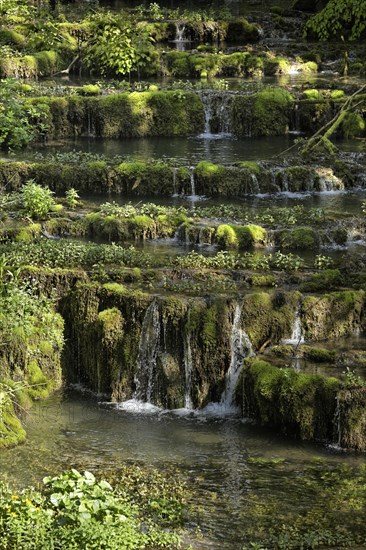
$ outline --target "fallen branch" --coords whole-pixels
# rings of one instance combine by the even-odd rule
[[[62,75],[68,75],[70,71],[70,70],[75,63],[79,60],[80,56],[78,54],[72,61],[68,67],[67,68],[56,73],[55,72],[53,76]]]

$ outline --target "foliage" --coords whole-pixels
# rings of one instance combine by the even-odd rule
[[[173,531],[160,527],[158,518],[142,517],[139,508],[122,489],[114,488],[105,480],[98,481],[91,472],[80,473],[74,469],[55,477],[43,478],[44,487],[42,492],[29,488],[16,495],[4,483],[0,487],[0,529],[2,533],[0,549],[15,547],[21,550],[42,550],[46,548],[60,548],[75,549],[80,548],[112,550],[124,549],[129,550],[157,547],[162,548],[178,548],[180,539]]]
[[[68,207],[73,209],[77,207],[79,203],[79,199],[80,197],[78,193],[74,188],[71,188],[66,191],[65,197],[66,195],[66,203]]]
[[[97,13],[91,17],[92,30],[89,39],[85,45],[85,52],[84,59],[87,65],[91,68],[98,68],[103,75],[113,74],[122,75],[128,74],[133,70],[138,68],[149,60],[149,53],[152,39],[144,27],[137,27],[131,19],[124,14],[123,16],[114,15],[108,12],[106,13]]]
[[[322,40],[327,40],[332,37],[338,37],[343,40],[347,39],[351,41],[360,39],[364,32],[366,27],[366,0],[329,0],[324,9],[310,18],[305,27],[305,35],[312,33],[319,37]]]
[[[21,196],[24,206],[26,214],[35,219],[43,219],[52,209],[55,205],[53,197],[53,192],[47,187],[43,187],[35,182],[34,180],[30,180],[21,188]]]
[[[48,112],[46,106],[40,104],[36,105],[27,103],[25,99],[21,97],[21,91],[17,82],[13,79],[0,80],[0,147],[3,149],[15,149],[23,147],[46,132]]]

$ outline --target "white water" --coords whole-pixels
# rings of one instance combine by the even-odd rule
[[[145,315],[142,325],[137,362],[137,368],[135,378],[136,389],[133,397],[134,401],[147,403],[151,403],[154,385],[154,376],[156,369],[156,361],[160,338],[160,316],[157,301],[153,300],[147,309]]]
[[[199,135],[198,138],[213,139],[221,139],[227,137],[231,137],[230,128],[230,106],[232,97],[231,93],[206,91],[200,94],[204,110],[204,118],[205,124],[204,129],[204,133]],[[216,119],[216,123],[219,127],[217,133],[212,133],[211,127],[214,116]]]
[[[295,314],[292,331],[291,337],[292,338],[283,340],[284,345],[285,344],[297,346],[300,344],[304,343],[303,331],[302,326],[301,320],[300,313],[299,309],[297,309]]]
[[[254,354],[253,348],[248,335],[241,327],[241,313],[242,309],[240,305],[236,303],[230,341],[231,353],[230,365],[226,375],[225,388],[223,392],[219,403],[210,403],[202,410],[201,414],[205,415],[220,416],[235,414],[239,412],[238,408],[235,403],[235,390],[243,364],[245,358],[253,356]]]

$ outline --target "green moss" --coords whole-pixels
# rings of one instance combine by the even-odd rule
[[[364,119],[362,115],[358,113],[347,113],[342,123],[342,129],[343,133],[346,138],[358,137],[364,135],[366,125]]]
[[[311,250],[316,248],[319,246],[319,242],[317,233],[314,229],[307,227],[297,227],[299,228],[282,230],[282,231],[276,234],[275,238],[276,240],[282,248],[290,250],[298,250],[305,249]]]
[[[316,341],[340,337],[352,334],[356,328],[361,326],[362,320],[361,315],[362,315],[364,300],[364,291],[357,291],[347,290],[325,294],[321,296],[305,296],[303,302],[302,308],[303,312],[303,326],[306,338]]]
[[[78,88],[76,88],[76,92],[78,95],[85,96],[97,96],[101,95],[101,89],[99,85],[96,85],[91,84],[87,85],[84,85]]]
[[[330,95],[331,99],[336,100],[343,99],[345,95],[345,92],[342,90],[333,90]]]
[[[301,353],[303,354],[304,358],[317,363],[334,363],[336,358],[336,353],[334,350],[330,350],[325,348],[316,347],[312,346],[302,345],[301,348]]]
[[[324,270],[320,273],[313,275],[309,280],[304,282],[300,284],[299,289],[302,292],[318,292],[324,290],[330,290],[342,286],[343,282],[343,278],[339,270],[335,269],[336,270]]]
[[[273,58],[269,58],[265,60],[264,65],[264,74],[268,76],[278,75],[283,74],[288,74],[290,70],[290,64],[288,60],[284,58],[278,57]]]
[[[0,448],[8,447],[19,444],[25,440],[26,433],[20,421],[15,412],[14,407],[9,394],[3,386],[0,388],[0,412],[1,410],[0,419]]]
[[[102,287],[110,292],[117,294],[125,295],[126,293],[126,287],[118,283],[105,283]]]
[[[216,304],[207,309],[204,316],[203,325],[203,331],[202,336],[204,344],[207,348],[215,348],[217,345],[217,308]]]
[[[236,230],[239,248],[243,250],[246,250],[259,245],[264,245],[267,239],[267,231],[263,227],[255,225],[248,225],[244,226],[237,226]]]
[[[333,421],[336,405],[335,398],[340,387],[340,382],[336,379],[298,373],[291,369],[280,369],[265,361],[251,360],[245,368],[243,374],[242,386],[239,393],[243,392],[244,401],[246,405],[245,414],[252,417],[261,424],[275,427],[285,433],[307,440],[312,440],[316,439],[333,441]]]
[[[5,45],[10,45],[20,49],[24,47],[26,43],[26,39],[24,35],[20,33],[13,29],[3,27],[0,30],[0,44]]]
[[[253,161],[243,161],[239,163],[239,167],[242,168],[248,169],[249,170],[253,173],[257,175],[260,175],[262,171],[262,167],[257,163]]]
[[[235,230],[231,225],[223,224],[217,227],[216,234],[216,238],[219,245],[225,249],[236,248],[238,245],[238,241],[237,236]]]
[[[249,42],[256,42],[260,39],[260,34],[258,28],[253,24],[249,23],[246,19],[242,18],[238,18],[229,22],[227,31],[226,40],[229,42],[245,44]]]
[[[49,381],[47,379],[36,360],[31,360],[27,365],[25,371],[25,381],[27,385],[27,390],[30,396],[34,399],[44,398],[49,395],[50,387]]]

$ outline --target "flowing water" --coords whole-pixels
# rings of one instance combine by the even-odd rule
[[[323,469],[325,462],[332,470],[339,464],[354,466],[361,465],[365,458],[337,452],[321,447],[288,440],[237,419],[221,420],[202,417],[180,417],[161,412],[154,415],[132,414],[110,407],[98,406],[95,400],[78,394],[65,392],[56,394],[48,400],[35,404],[26,421],[28,436],[26,443],[15,450],[2,450],[0,456],[0,469],[7,479],[18,484],[36,483],[44,476],[69,467],[84,467],[96,471],[100,468],[116,467],[126,461],[156,467],[163,470],[172,466],[177,468],[181,479],[188,482],[191,494],[189,501],[194,508],[187,537],[195,550],[213,549],[242,550],[252,507],[261,503],[276,503],[276,513],[299,514],[315,506],[317,501],[312,492],[297,486],[307,468]],[[201,534],[198,540],[195,535],[198,528]]]

